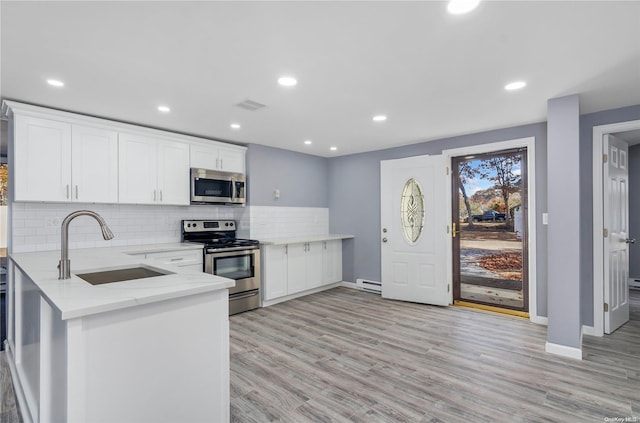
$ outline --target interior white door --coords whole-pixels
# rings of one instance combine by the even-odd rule
[[[402,159],[381,161],[381,250],[382,298],[393,299],[437,305],[449,305],[451,301],[451,294],[446,276],[446,256],[447,224],[445,210],[446,165],[442,155],[436,156],[419,156]]]
[[[628,226],[629,222],[628,211],[628,144],[612,135],[605,135],[604,146],[608,156],[604,165],[603,180],[603,191],[605,202],[603,210],[605,231],[604,246],[604,293],[605,307],[604,318],[605,322],[604,329],[607,334],[611,333],[629,320],[629,243],[630,243]]]

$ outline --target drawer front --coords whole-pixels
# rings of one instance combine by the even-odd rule
[[[203,261],[203,255],[201,250],[190,250],[188,251],[179,251],[156,253],[147,253],[146,258],[155,262],[163,264],[167,264],[181,267],[183,266],[198,265],[202,265]]]

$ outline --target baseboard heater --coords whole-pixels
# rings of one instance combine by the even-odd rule
[[[640,279],[634,278],[630,278],[629,286],[633,289],[640,289]]]
[[[368,291],[377,293],[381,293],[381,289],[382,283],[380,282],[362,279],[357,279],[356,282],[356,286],[360,289]]]

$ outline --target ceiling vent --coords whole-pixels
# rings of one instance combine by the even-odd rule
[[[247,99],[239,103],[235,106],[251,111],[257,111],[267,106],[265,105],[249,99]]]

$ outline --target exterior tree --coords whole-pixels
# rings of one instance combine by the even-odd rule
[[[507,155],[499,156],[484,160],[480,164],[480,175],[485,178],[494,181],[495,187],[500,193],[504,202],[506,212],[506,219],[510,221],[511,217],[509,211],[509,198],[512,193],[519,191],[521,183],[521,175],[514,173],[514,169],[519,167],[522,157],[519,153],[512,155]]]
[[[477,169],[471,166],[471,162],[467,161],[459,162],[458,169],[458,185],[460,189],[467,212],[467,219],[469,227],[473,226],[472,212],[471,207],[468,196],[465,189],[465,184],[471,181],[477,174]]]

